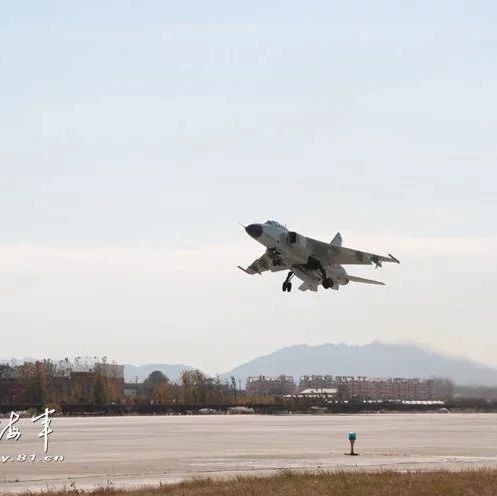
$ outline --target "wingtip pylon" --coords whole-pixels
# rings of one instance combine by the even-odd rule
[[[400,264],[400,261],[391,254],[389,254],[390,259],[394,262],[398,264]]]
[[[247,269],[243,268],[243,267],[238,265],[237,267],[244,272],[249,275],[257,274],[261,275],[261,273],[256,271],[255,271],[250,267]]]

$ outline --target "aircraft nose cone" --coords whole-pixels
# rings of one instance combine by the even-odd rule
[[[263,229],[261,225],[259,224],[251,224],[245,228],[246,232],[252,237],[256,239],[260,237],[263,233]]]

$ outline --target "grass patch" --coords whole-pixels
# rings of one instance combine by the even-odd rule
[[[94,496],[115,496],[119,495],[132,496],[295,496],[382,496],[386,495],[447,496],[492,496],[497,495],[497,470],[484,470],[451,472],[445,471],[400,473],[391,471],[364,473],[365,472],[330,472],[308,473],[284,472],[267,477],[241,476],[231,479],[221,479],[199,478],[175,484],[126,490],[109,487],[86,491],[76,489],[43,492],[43,496],[68,496],[76,494],[82,494]],[[25,493],[24,496],[32,495],[35,493]]]

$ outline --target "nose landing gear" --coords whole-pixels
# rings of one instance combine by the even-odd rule
[[[291,292],[292,288],[292,283],[290,282],[293,276],[294,275],[292,271],[290,271],[287,276],[282,286],[282,291],[285,292]]]

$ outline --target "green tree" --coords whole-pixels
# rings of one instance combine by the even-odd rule
[[[168,377],[160,371],[152,371],[149,375],[144,381],[141,389],[143,395],[149,400],[153,400],[161,403],[165,402],[168,396],[169,391],[170,387],[170,381]]]
[[[144,380],[144,385],[155,387],[156,386],[164,384],[168,384],[170,382],[167,376],[161,371],[154,371],[149,374],[149,376]]]

